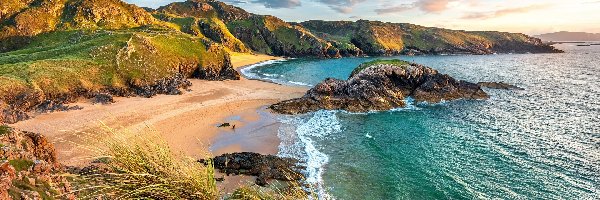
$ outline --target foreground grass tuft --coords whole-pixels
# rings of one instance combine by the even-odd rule
[[[218,194],[212,165],[205,166],[188,157],[172,152],[164,141],[153,134],[136,135],[136,136],[111,129],[107,129],[108,138],[100,141],[106,148],[94,149],[103,162],[88,172],[84,172],[80,180],[76,182],[75,187],[79,190],[81,198],[86,199],[104,198],[111,199],[218,199]]]
[[[11,130],[11,128],[7,125],[0,125],[0,136],[3,135],[8,134]]]

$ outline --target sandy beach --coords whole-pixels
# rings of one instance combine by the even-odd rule
[[[84,108],[80,110],[42,114],[32,119],[20,122],[12,126],[22,130],[43,133],[54,143],[57,150],[59,160],[66,165],[81,165],[89,162],[89,156],[72,144],[95,145],[81,139],[80,135],[93,134],[102,130],[102,124],[115,129],[124,129],[134,133],[142,133],[148,129],[157,131],[166,141],[172,149],[195,158],[205,157],[209,154],[218,155],[231,152],[250,151],[267,154],[276,154],[279,142],[277,135],[277,122],[265,107],[279,101],[302,96],[308,88],[284,86],[266,82],[242,78],[242,80],[230,81],[214,81],[192,80],[193,85],[190,90],[182,95],[161,95],[151,98],[134,97],[130,98],[115,98],[116,103],[105,105],[92,104],[85,101],[74,104]],[[280,58],[263,55],[237,54],[232,57],[232,62],[237,70],[247,65]],[[218,128],[217,126],[225,122],[235,125],[235,130],[231,127]]]

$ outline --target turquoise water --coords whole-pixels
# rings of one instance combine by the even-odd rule
[[[300,116],[289,116],[281,118],[285,125],[281,127],[279,135],[282,140],[280,155],[300,158],[307,163],[308,181],[315,184],[321,198],[350,199],[575,199],[600,199],[600,46],[582,47],[559,44],[558,48],[566,50],[565,54],[536,54],[473,56],[442,56],[398,57],[402,59],[428,65],[456,78],[473,82],[486,81],[504,81],[525,88],[524,92],[486,89],[492,99],[485,101],[455,101],[432,105],[427,104],[415,105],[411,103],[410,107],[387,112],[353,114],[340,111],[322,111]],[[345,58],[332,60],[292,60],[259,66],[246,71],[248,75],[286,84],[314,85],[327,77],[346,79],[354,67],[373,58]]]

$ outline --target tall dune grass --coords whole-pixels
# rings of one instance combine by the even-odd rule
[[[91,152],[94,165],[80,170],[80,174],[73,178],[73,185],[79,199],[159,199],[163,200],[180,199],[198,199],[202,200],[223,199],[257,200],[261,199],[274,200],[318,199],[310,194],[297,182],[285,182],[279,185],[272,185],[268,187],[262,187],[254,185],[241,185],[234,193],[226,195],[219,191],[214,177],[215,171],[210,158],[207,165],[180,153],[171,151],[168,145],[157,132],[147,126],[143,131],[135,132],[114,129],[102,124],[104,131],[100,133],[82,133],[78,135],[82,140],[91,143],[86,145],[76,144],[81,150]]]
[[[206,166],[197,162],[196,160],[171,151],[166,143],[153,131],[145,131],[141,134],[133,134],[127,131],[119,131],[105,127],[106,133],[92,136],[98,139],[100,145],[96,147],[89,147],[85,149],[94,151],[102,163],[97,165],[93,170],[88,170],[79,177],[74,185],[81,199],[95,199],[99,198],[106,199],[217,199],[219,196],[214,177],[214,170],[212,164]]]

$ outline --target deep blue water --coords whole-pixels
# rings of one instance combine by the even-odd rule
[[[280,155],[300,158],[308,163],[309,182],[315,183],[321,198],[350,199],[575,199],[600,199],[600,46],[580,47],[569,45],[557,45],[568,52],[563,54],[530,54],[471,56],[440,56],[396,57],[430,66],[456,78],[473,82],[486,81],[502,81],[524,87],[525,91],[513,91],[485,89],[492,97],[485,101],[455,101],[432,105],[422,104],[387,112],[353,114],[340,111],[322,111],[300,116],[281,117],[285,125],[281,127],[279,135],[282,140]],[[352,70],[361,63],[376,58],[345,58],[329,60],[298,59],[264,65],[245,71],[249,75],[282,83],[314,85],[328,77],[346,79]]]

